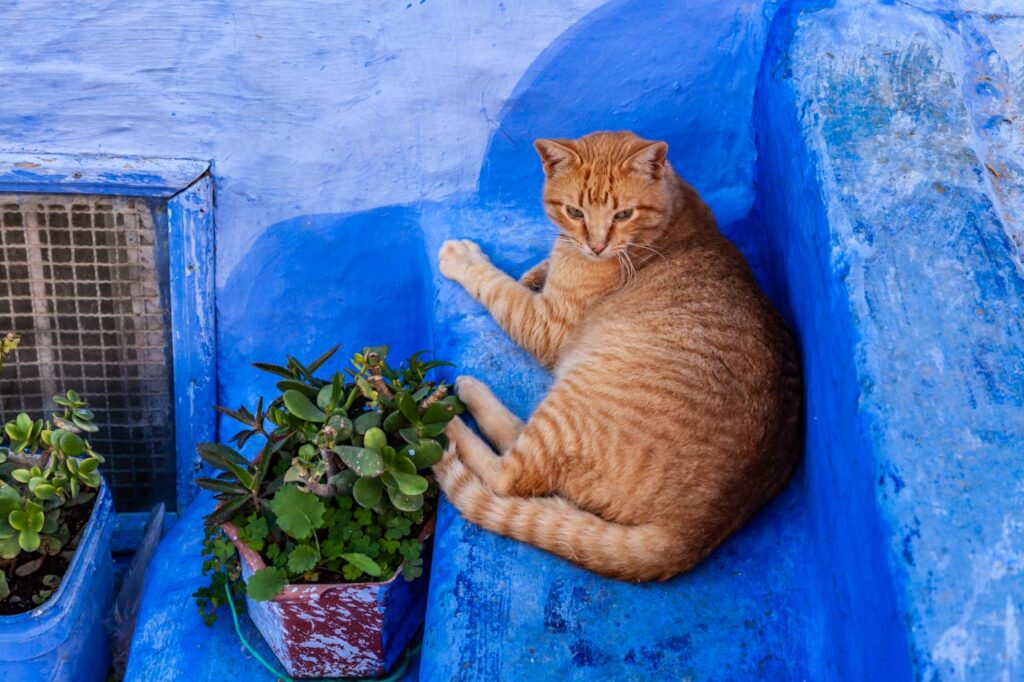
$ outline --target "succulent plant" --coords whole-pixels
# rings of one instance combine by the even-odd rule
[[[73,390],[53,398],[60,409],[52,414],[50,420],[34,419],[24,412],[6,424],[0,438],[0,602],[10,597],[13,581],[31,575],[44,566],[46,558],[65,552],[68,559],[76,544],[64,515],[68,508],[90,502],[101,483],[99,467],[105,459],[94,451],[86,439],[86,434],[95,432],[94,415],[83,398]],[[32,597],[33,604],[41,604],[54,592],[60,581],[60,576],[46,575],[43,579],[44,588]],[[9,333],[0,340],[0,362],[19,345],[18,337]],[[3,445],[4,435],[9,444]]]
[[[245,589],[254,600],[272,599],[289,582],[345,582],[391,576],[400,564],[407,580],[422,574],[422,546],[416,536],[430,512],[438,491],[428,470],[440,460],[447,442],[443,432],[448,422],[464,408],[445,383],[426,379],[431,370],[450,363],[423,360],[423,352],[414,355],[396,369],[387,364],[387,346],[367,347],[352,357],[352,367],[323,379],[315,375],[337,351],[337,345],[306,366],[289,355],[285,365],[254,363],[255,368],[277,376],[280,394],[266,406],[261,398],[254,410],[214,408],[245,426],[229,440],[240,449],[256,437],[265,443],[258,458],[249,463],[236,449],[220,444],[203,443],[197,448],[202,459],[220,473],[197,479],[197,485],[213,492],[220,504],[207,518],[204,571],[213,573],[213,584],[193,595],[209,623],[217,606],[225,601],[224,584],[233,584],[240,595],[238,559],[224,557],[224,540],[214,528],[229,520],[237,526],[239,539],[264,557],[267,567],[253,574]]]

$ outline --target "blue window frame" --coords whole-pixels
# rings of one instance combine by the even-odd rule
[[[216,418],[210,407],[216,400],[216,366],[213,188],[208,161],[100,155],[74,155],[31,153],[0,153],[0,192],[35,194],[81,194],[141,197],[167,202],[166,234],[173,362],[172,368],[175,433],[176,508],[183,510],[195,495],[192,478],[200,468],[195,446],[199,442],[216,440]],[[119,514],[120,545],[130,547],[140,531],[146,515],[141,513]]]

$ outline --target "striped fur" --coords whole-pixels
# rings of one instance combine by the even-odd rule
[[[802,390],[797,350],[781,318],[760,291],[740,253],[718,231],[709,209],[665,160],[667,146],[626,133],[596,133],[577,140],[541,140],[536,143],[545,170],[544,208],[561,232],[548,258],[517,281],[494,267],[474,242],[446,241],[440,253],[441,273],[466,287],[513,339],[553,371],[556,382],[525,425],[478,380],[462,376],[457,387],[486,438],[504,454],[500,455],[457,419],[448,429],[453,446],[435,470],[446,495],[468,519],[492,531],[536,545],[604,575],[626,580],[660,580],[685,571],[712,551],[784,485],[798,457]]]

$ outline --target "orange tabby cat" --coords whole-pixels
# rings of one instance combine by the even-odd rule
[[[719,233],[710,210],[666,161],[667,145],[624,132],[591,134],[577,140],[537,140],[545,174],[544,207],[561,232],[548,258],[517,281],[495,268],[472,241],[447,241],[440,250],[440,269],[484,305],[509,335],[555,373],[554,386],[524,426],[479,380],[461,376],[456,387],[488,440],[503,453],[500,457],[459,419],[448,427],[452,446],[434,470],[446,495],[465,517],[490,530],[538,546],[606,576],[635,581],[666,579],[694,566],[784,486],[798,455],[802,389],[797,351],[784,323],[758,287],[739,251]]]

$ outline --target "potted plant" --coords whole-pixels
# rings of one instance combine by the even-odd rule
[[[104,458],[92,449],[85,436],[97,430],[86,401],[72,390],[54,399],[59,407],[50,420],[35,419],[24,413],[7,423],[0,437],[0,665],[5,679],[32,680],[56,679],[103,680],[109,665],[109,650],[102,622],[112,597],[113,577],[110,544],[114,518],[111,498],[98,470]],[[18,347],[18,338],[10,333],[0,340],[0,370],[6,356]]]
[[[431,534],[438,489],[428,470],[443,457],[445,425],[464,408],[445,383],[426,378],[431,369],[450,363],[423,360],[420,352],[395,369],[386,362],[387,347],[367,348],[353,357],[353,367],[323,380],[315,374],[337,350],[336,346],[307,366],[289,356],[286,366],[256,363],[254,367],[278,376],[279,395],[265,407],[262,397],[253,410],[216,408],[245,426],[230,439],[240,449],[255,438],[262,442],[260,453],[251,463],[232,447],[208,443],[199,445],[200,456],[220,474],[196,480],[198,485],[214,492],[220,504],[207,518],[204,573],[211,573],[211,583],[194,594],[208,624],[217,606],[245,595],[250,616],[290,675],[300,677],[376,676],[388,671],[423,621],[425,602],[425,543]]]

